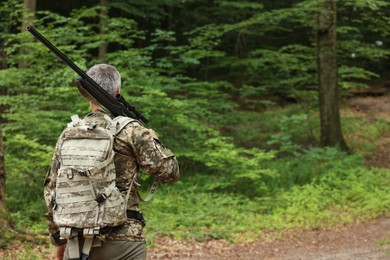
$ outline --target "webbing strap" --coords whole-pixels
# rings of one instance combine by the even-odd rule
[[[77,231],[74,231],[70,229],[72,228],[60,228],[60,235],[61,233],[61,229],[66,233],[60,236],[65,236],[67,240],[67,244],[69,252],[69,256],[71,260],[79,259],[80,257],[79,246],[78,235]],[[69,230],[71,234],[69,235],[67,235],[67,234]]]
[[[131,122],[136,121],[138,121],[137,120],[127,117],[121,116],[117,116],[119,117],[115,117],[113,120],[116,124],[116,134],[118,134],[125,126]]]
[[[70,179],[66,176],[61,176],[57,177],[57,183],[67,183],[72,182],[85,181],[89,181],[89,177],[78,174],[76,175],[72,175],[74,176]]]
[[[87,260],[90,254],[92,246],[101,246],[100,240],[98,241],[94,241],[96,236],[100,234],[100,228],[99,226],[91,228],[82,229],[82,234],[84,238],[83,246],[80,255],[79,240],[79,232],[81,232],[81,229],[75,229],[68,227],[59,227],[61,237],[67,240],[67,244],[69,255],[70,260],[77,260],[75,259]]]
[[[64,166],[72,165],[79,166],[91,166],[95,165],[96,161],[97,160],[93,160],[79,159],[80,160],[74,159],[67,159],[63,158],[62,161]]]
[[[135,181],[136,174],[134,174],[131,180],[129,189],[128,190],[126,195],[125,202],[127,203],[129,199],[131,191],[132,191],[133,184],[136,183],[137,187],[138,186],[140,185],[136,182]]]
[[[78,237],[76,235],[75,237],[68,240],[67,245],[68,243],[69,256],[71,260],[79,259],[80,258],[79,247]]]
[[[68,203],[83,202],[91,201],[95,200],[95,196],[94,196],[90,194],[88,195],[81,196],[77,197],[63,198],[58,198],[56,199],[56,203],[60,203],[60,204],[64,203]]]
[[[88,259],[94,238],[92,237],[86,237],[84,241],[84,244],[82,249],[81,260],[85,260]]]
[[[68,124],[68,127],[74,127],[78,125],[80,126],[84,126],[85,125],[83,121],[80,119],[78,115],[75,115],[71,116],[71,118],[72,122]]]
[[[60,232],[60,236],[63,238],[68,240],[71,237],[72,233],[72,229],[69,227],[60,227],[59,230]]]
[[[90,166],[95,165],[95,166],[86,171],[87,175],[93,175],[95,174],[103,168],[109,165],[113,159],[115,155],[115,154],[113,151],[110,156],[105,160],[101,162],[96,163],[96,161],[94,160],[71,160],[63,159],[62,161],[63,165],[68,166],[66,165],[85,166]],[[76,169],[78,167],[68,167]]]
[[[86,206],[78,207],[69,208],[59,207],[56,214],[62,214],[60,215],[67,214],[71,214],[85,212],[89,212],[97,206],[99,204],[95,201],[92,201],[90,205]]]
[[[90,184],[88,185],[81,185],[73,187],[57,187],[56,191],[60,194],[74,192],[80,192],[93,190],[93,188]]]
[[[88,175],[93,175],[101,169],[109,165],[113,159],[115,155],[115,154],[112,150],[110,157],[105,160],[101,162],[100,162],[90,169],[87,172]]]
[[[113,163],[111,164],[109,164],[106,169],[107,172],[115,170],[115,164]]]
[[[147,197],[144,200],[141,196],[138,190],[137,191],[137,195],[138,199],[142,202],[146,202],[150,201],[153,197],[158,187],[158,180],[159,179],[155,178],[149,190]],[[133,177],[131,181],[130,186],[126,195],[126,201],[128,201],[134,183],[138,187],[142,185],[138,183],[135,180],[136,175],[133,175]]]
[[[104,117],[108,124],[107,123],[106,130],[108,130],[112,136],[115,136],[116,132],[116,127],[114,126],[116,126],[115,122],[111,119],[111,117],[106,114],[104,114]]]
[[[94,179],[93,178],[96,176],[89,176],[89,177],[79,174],[75,174],[72,179],[69,179],[69,178],[65,176],[61,176],[57,177],[57,182],[60,183],[65,183],[81,181],[89,181],[90,178]],[[110,182],[116,179],[116,178],[115,174],[107,174],[109,175],[105,177],[101,177],[99,176],[95,178],[97,179],[101,179],[103,183],[104,182]],[[76,171],[78,171],[77,169]]]
[[[83,155],[90,156],[102,157],[104,155],[105,151],[99,150],[84,150],[86,151],[81,150],[77,150],[77,155],[85,156]],[[75,155],[75,151],[70,149],[65,149],[61,150],[61,155],[70,155],[74,156]]]
[[[71,207],[58,207],[56,214],[72,214],[84,212],[88,212],[96,208],[99,204],[96,200],[94,200],[87,206],[75,207],[69,208]],[[104,206],[107,208],[115,207],[122,204],[122,201],[120,200],[115,200]],[[107,191],[111,194],[112,191]],[[108,194],[107,197],[109,196]]]
[[[107,205],[104,206],[107,208],[116,207],[122,204],[121,200],[116,200],[113,202],[111,202]]]
[[[109,186],[105,189],[104,193],[106,197],[110,196],[112,192],[115,188],[116,186],[115,182],[113,182],[109,185],[111,186]]]
[[[140,201],[145,202],[146,202],[150,201],[153,197],[158,187],[158,180],[156,179],[155,178],[150,188],[147,197],[143,199],[140,194],[138,190],[137,191],[137,195]]]

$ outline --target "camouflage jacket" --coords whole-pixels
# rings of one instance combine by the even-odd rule
[[[114,146],[115,155],[114,159],[116,171],[116,184],[120,191],[125,194],[129,188],[131,178],[136,174],[136,182],[140,175],[140,167],[152,176],[164,182],[173,183],[179,179],[179,168],[178,163],[173,153],[164,147],[152,137],[147,128],[143,127],[138,121],[134,121],[126,125],[120,133],[115,137]],[[56,172],[58,160],[58,142],[51,161],[50,168],[46,177],[44,187],[44,193],[45,201],[48,211],[45,215],[48,222],[49,232],[51,240],[54,245],[60,245],[67,242],[59,237],[59,229],[53,221],[53,213],[51,207],[51,195],[56,186]],[[129,218],[124,225],[107,229],[104,235],[106,239],[115,240],[140,241],[144,241],[143,225],[139,220]],[[133,185],[127,207],[127,210],[140,211],[139,203],[140,203],[137,193],[137,186]],[[84,118],[85,123],[89,124],[94,123],[100,125],[104,122],[103,118],[105,113],[101,110],[97,110]]]

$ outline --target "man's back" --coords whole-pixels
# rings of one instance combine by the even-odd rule
[[[178,180],[179,176],[179,170],[177,161],[172,152],[161,145],[159,141],[154,139],[150,132],[137,121],[131,121],[115,136],[113,147],[115,153],[114,160],[116,175],[116,186],[125,198],[131,186],[131,189],[127,206],[127,219],[125,224],[115,227],[102,229],[100,236],[108,241],[100,249],[96,248],[91,250],[91,258],[106,247],[113,248],[124,241],[131,242],[140,242],[144,245],[145,237],[144,239],[143,228],[145,223],[139,207],[140,202],[137,191],[137,185],[131,185],[133,179],[136,184],[140,176],[140,167],[153,177],[164,182],[174,182]],[[49,174],[45,183],[45,199],[47,204],[50,205],[50,196],[55,188],[57,179],[58,159],[58,144],[53,157]],[[94,125],[106,127],[107,121],[103,118],[108,115],[102,110],[97,110],[90,114],[83,120],[86,125]],[[49,206],[48,218],[49,228],[54,244],[59,245],[65,241],[59,239],[58,230],[58,226],[53,222],[52,215],[52,210]],[[68,252],[64,254],[67,256]]]

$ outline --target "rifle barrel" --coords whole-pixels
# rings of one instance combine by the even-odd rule
[[[146,123],[149,121],[139,113],[134,107],[127,103],[124,99],[120,101],[117,100],[109,94],[98,84],[91,78],[73,62],[57,48],[48,40],[42,35],[31,25],[27,26],[27,30],[34,36],[50,50],[58,57],[70,67],[81,77],[80,83],[85,90],[104,107],[108,109],[112,113],[116,116],[125,116],[137,119]]]
[[[79,76],[83,78],[88,77],[89,79],[89,76],[74,63],[49,41],[41,34],[31,25],[29,25],[28,27],[27,25],[27,30],[33,35],[49,49],[63,61],[75,71]]]

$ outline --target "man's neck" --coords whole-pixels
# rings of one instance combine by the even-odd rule
[[[93,103],[91,103],[91,108],[92,112],[94,112],[99,109],[101,108],[101,106]]]

